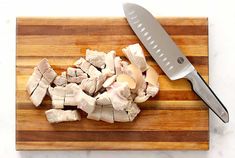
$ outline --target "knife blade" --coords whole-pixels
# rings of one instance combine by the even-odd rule
[[[144,8],[136,4],[128,3],[123,4],[124,13],[130,26],[153,58],[165,73],[171,80],[175,80],[179,79],[184,78],[188,79],[192,84],[192,88],[196,93],[206,104],[222,121],[226,123],[229,122],[229,116],[228,111],[223,104],[208,85],[190,62],[177,46],[164,29],[161,25],[154,17],[151,13]]]

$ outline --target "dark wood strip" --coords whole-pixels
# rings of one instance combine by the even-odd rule
[[[54,57],[56,56],[49,56],[51,55],[46,56],[46,57],[52,65],[53,64],[55,64],[52,62],[56,62],[56,59],[61,61],[61,59],[64,60],[71,61],[71,63],[67,66],[74,64],[72,63],[81,57],[86,57],[83,55],[72,56],[66,53],[65,52],[63,56]],[[186,56],[190,62],[194,65],[208,65],[208,56]],[[32,59],[38,59],[38,63],[41,59],[45,58],[45,56],[36,55],[38,56],[17,56],[17,59],[19,63],[22,58],[24,60],[31,59],[32,62]],[[154,59],[150,56],[147,56],[145,57],[148,63],[156,65],[157,64]],[[118,55],[125,61],[130,61],[123,55]],[[85,54],[85,51],[84,53],[80,52],[77,53],[80,54]],[[54,61],[52,61],[50,62],[50,59]],[[28,65],[26,62],[25,65],[27,64]],[[62,64],[63,63],[59,64],[62,65]]]
[[[17,131],[16,138],[17,141],[96,141],[100,142],[111,141],[129,141],[158,142],[199,142],[208,141],[208,131],[153,131],[56,131],[37,131],[31,132],[33,131]]]
[[[100,35],[98,36],[106,35],[134,35],[134,33],[130,27],[131,26],[125,25],[80,25],[82,26],[76,25],[65,25],[67,26],[61,25],[18,25],[17,28],[17,35]],[[164,29],[171,35],[207,35],[208,33],[207,29],[207,25],[193,26],[173,26],[175,25],[165,26],[163,25]]]
[[[207,106],[202,106],[204,105],[198,106],[193,106],[195,107],[188,105],[190,106],[184,105],[179,105],[175,106],[170,104],[170,103],[163,106],[156,105],[158,104],[151,103],[151,101],[147,101],[149,102],[147,103],[152,105],[145,105],[145,103],[139,104],[138,105],[141,110],[174,110],[206,110],[208,109]],[[36,108],[30,101],[26,102],[20,102],[16,103],[16,108],[19,109],[36,109],[34,110],[39,109],[48,110],[52,108],[52,104],[50,100],[46,101],[43,101],[41,105],[40,106]],[[65,106],[64,109],[67,110],[75,110],[78,108],[75,106]]]

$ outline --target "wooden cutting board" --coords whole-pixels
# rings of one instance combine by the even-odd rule
[[[141,112],[133,123],[117,123],[111,124],[100,121],[86,120],[86,116],[83,112],[81,122],[70,122],[55,124],[49,124],[46,119],[44,113],[46,110],[51,108],[51,101],[49,97],[45,98],[41,106],[37,108],[30,102],[29,97],[25,89],[27,80],[32,72],[34,67],[41,59],[46,57],[57,73],[64,71],[67,67],[72,65],[80,56],[84,56],[87,48],[105,51],[116,50],[118,56],[123,56],[121,49],[128,45],[140,42],[133,32],[124,18],[66,18],[62,19],[46,18],[17,18],[16,71],[16,150],[65,150],[88,149],[157,149],[161,150],[170,149],[176,150],[181,149],[205,150],[209,149],[208,109],[200,99],[192,91],[190,85],[186,80],[170,81],[145,50],[144,50],[148,64],[152,65],[159,72],[160,91],[158,95],[144,103],[140,104]],[[160,22],[176,43],[200,73],[207,82],[208,80],[208,31],[207,18],[159,18]]]

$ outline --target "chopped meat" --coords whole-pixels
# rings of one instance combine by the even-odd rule
[[[87,72],[90,77],[97,77],[101,75],[101,72],[96,68],[92,65],[91,65],[88,70],[88,72]]]
[[[66,110],[54,109],[50,109],[45,112],[47,120],[51,123],[56,123],[68,121],[74,121],[81,120],[81,116],[80,115],[77,111],[78,110]]]
[[[103,87],[106,88],[110,86],[112,84],[114,83],[112,82],[115,82],[117,75],[114,75],[110,77],[106,79],[107,80],[103,83]]]
[[[32,74],[28,80],[26,87],[27,90],[30,95],[31,95],[38,85],[42,77],[42,75],[37,67],[35,67],[34,70],[33,74]]]
[[[51,67],[47,59],[46,58],[42,59],[38,64],[37,67],[41,73],[42,74],[44,74],[46,71],[47,70]]]
[[[127,112],[123,110],[124,111],[119,111],[114,109],[114,121],[121,122],[129,122],[129,118]]]
[[[100,68],[104,68],[105,66],[105,55],[107,55],[103,52],[99,52],[94,50],[87,49],[86,52],[86,60],[90,63],[96,67]]]
[[[88,113],[90,113],[94,110],[95,106],[95,103],[96,99],[90,96],[83,92],[83,91],[80,86],[74,83],[71,83],[67,85],[66,88],[65,105],[76,106],[82,110]]]
[[[148,70],[146,72],[146,76],[145,81],[153,85],[158,86],[158,79],[159,75],[158,74],[154,68],[150,66],[148,66]]]
[[[107,77],[102,74],[96,77],[96,88],[95,92],[98,92],[102,87],[106,79],[106,78]]]
[[[52,82],[55,78],[57,75],[55,71],[51,68],[48,69],[48,71],[47,69],[43,75],[43,79],[44,77],[48,82],[49,84],[52,83]]]
[[[111,100],[110,99],[107,92],[105,92],[103,93],[98,95],[96,100],[96,104],[99,105],[110,105],[111,104]]]
[[[87,74],[84,73],[84,74],[77,77],[75,77],[67,76],[67,81],[71,83],[79,83],[77,84],[81,83],[84,79],[87,79]]]
[[[81,83],[82,81],[83,80],[88,78],[87,74],[83,72],[80,68],[73,68],[69,67],[67,70],[67,78],[68,82],[73,83]]]
[[[136,103],[131,103],[130,106],[127,107],[126,110],[130,121],[133,121],[140,111],[140,110]]]
[[[143,72],[147,69],[147,65],[145,57],[142,49],[140,45],[138,43],[136,44],[130,45],[127,47],[122,49],[122,50],[125,55],[130,61],[131,63],[135,65]]]
[[[126,82],[127,83],[129,88],[131,89],[135,89],[136,87],[136,82],[133,78],[126,74],[121,74],[117,76],[117,82]]]
[[[114,120],[113,109],[112,105],[106,105],[104,106],[103,104],[102,108],[100,120],[110,123],[114,123]]]
[[[33,74],[32,75],[29,79],[27,83],[27,88],[26,88],[29,94],[31,95],[30,98],[32,102],[36,107],[40,105],[47,92],[47,89],[51,83],[55,78],[57,75],[55,71],[53,70],[49,64],[47,59],[42,59],[34,70]]]
[[[159,89],[158,77],[158,73],[150,66],[149,66],[147,71],[146,72],[146,76],[145,81],[148,83],[142,84],[144,85],[140,88],[139,88],[138,92],[138,96],[134,99],[134,102],[139,103],[145,102],[150,96],[153,97],[158,93]],[[146,94],[145,92],[146,90]]]
[[[75,83],[71,83],[67,85],[66,88],[66,93],[64,103],[64,105],[71,106],[77,106],[78,104],[77,99],[76,101],[77,91],[81,90],[80,89],[80,87]]]
[[[149,83],[146,90],[147,95],[148,95],[152,97],[153,97],[158,93],[159,89],[159,84],[157,85],[153,85],[150,83]]]
[[[78,104],[78,106],[77,107],[89,114],[90,113],[92,113],[94,111],[95,107],[95,105],[96,99],[88,95],[82,91],[82,89],[81,89],[79,90],[78,90],[76,98],[76,100]]]
[[[123,73],[122,70],[122,66],[121,61],[122,61],[120,57],[115,57],[114,62],[115,71],[116,75],[122,74]]]
[[[48,90],[52,100],[52,104],[53,108],[59,109],[63,109],[64,108],[64,104],[66,92],[66,88],[68,87],[59,86],[55,86],[57,87],[52,88],[54,87],[49,87]]]
[[[144,78],[141,71],[139,71],[141,70],[134,65],[132,64],[128,65],[127,68],[126,73],[134,79],[136,83],[136,85],[135,89],[131,90],[135,93],[136,93],[141,90],[139,89],[142,88],[145,83]]]
[[[107,53],[105,57],[105,62],[106,66],[105,69],[102,69],[102,73],[107,76],[112,76],[115,72],[114,61],[116,53],[115,51],[111,51]]]
[[[104,69],[102,69],[101,72],[104,76],[109,77],[114,75],[114,74],[110,69],[106,68]]]
[[[68,67],[67,70],[67,75],[71,76],[72,77],[76,77],[77,76],[76,73],[77,69],[76,68]],[[78,69],[79,72],[79,70],[83,72],[81,69]]]
[[[94,93],[96,89],[96,83],[97,85],[96,80],[96,78],[94,77],[90,78],[89,78],[82,80],[82,81],[80,85],[81,89],[88,93],[88,94],[93,95],[93,93]]]
[[[98,121],[100,120],[101,116],[102,109],[102,105],[96,105],[94,111],[93,112],[88,114],[87,117],[89,119],[95,120]]]
[[[87,61],[83,58],[81,58],[75,62],[75,66],[81,69],[91,77],[96,77],[102,74],[101,73],[101,72],[92,65]]]
[[[66,72],[62,72],[60,76],[56,76],[55,80],[52,82],[57,86],[66,86],[67,82]]]
[[[31,100],[35,106],[39,106],[46,94],[50,95],[52,102],[52,109],[45,112],[48,120],[51,123],[80,120],[81,118],[79,113],[75,110],[60,110],[67,106],[75,106],[88,114],[86,118],[99,121],[100,120],[110,123],[119,122],[126,122],[133,121],[140,111],[136,103],[141,103],[145,101],[150,97],[154,97],[158,93],[159,89],[158,74],[151,66],[147,65],[143,51],[139,44],[134,44],[127,47],[122,50],[131,63],[124,61],[119,57],[116,57],[116,51],[111,51],[106,54],[106,53],[88,49],[86,51],[86,59],[80,58],[73,64],[77,67],[69,67],[59,77],[49,64],[47,59],[42,59],[34,69],[34,71],[28,80],[26,89],[30,95]],[[54,85],[50,85],[53,81]]]
[[[47,88],[49,87],[49,83],[46,79],[42,78],[39,83],[39,84],[32,94],[31,94],[30,98],[33,104],[37,107],[42,103],[42,101],[45,96],[47,92]]]
[[[111,100],[112,105],[115,110],[123,110],[128,107],[129,104],[131,103],[130,96],[131,95],[130,90],[127,83],[123,82],[124,83],[114,82],[108,89],[108,94],[109,98],[113,98]]]
[[[134,100],[135,103],[142,103],[146,101],[150,96],[151,95],[138,95],[140,96],[136,96]]]

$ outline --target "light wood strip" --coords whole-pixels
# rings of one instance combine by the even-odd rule
[[[43,35],[45,36],[32,35],[26,36],[28,35],[24,35],[22,36],[17,36],[17,45],[69,45],[94,45],[92,44],[101,45],[107,45],[105,44],[114,45],[128,45],[136,43],[141,43],[138,38],[134,35],[124,35],[100,36],[96,36],[78,35],[80,36],[72,35],[62,35],[58,36],[54,35]],[[207,45],[208,43],[208,38],[206,35],[190,36],[182,36],[178,35],[176,36],[171,36],[177,45]]]
[[[102,121],[98,121],[90,120],[83,118],[79,121],[75,122],[68,122],[56,124],[49,124],[44,114],[45,110],[37,109],[30,110],[26,110],[18,109],[17,112],[17,119],[18,121],[16,127],[17,131],[23,130],[32,131],[203,131],[208,130],[208,110],[142,110],[139,114],[137,118],[132,122],[124,123],[120,123],[116,122],[115,124],[106,123]],[[38,123],[32,123],[36,121]],[[197,120],[200,118],[200,121]]]
[[[88,17],[90,18],[82,17],[75,17],[73,18],[69,17],[59,18],[50,17],[52,18],[46,17],[18,17],[17,20],[17,25],[120,25],[120,24],[124,25],[128,25],[126,18],[120,17],[94,17],[96,18]],[[185,17],[156,17],[157,20],[163,25],[175,25],[179,26],[184,25],[193,25],[193,26],[197,25],[201,26],[202,25],[208,25],[207,18],[203,17],[195,17],[191,18]]]
[[[73,56],[80,56],[84,55],[86,49],[90,49],[95,50],[107,52],[111,50],[115,50],[117,54],[117,56],[125,56],[122,52],[122,48],[124,48],[128,45],[97,45],[93,44],[95,45],[18,45],[17,47],[18,57],[25,57],[32,56],[33,54],[34,57],[39,56],[49,57],[52,56],[60,56],[64,57]],[[186,56],[208,56],[207,53],[208,47],[205,45],[179,45],[179,47]],[[150,54],[144,48],[144,52],[145,56],[150,56]]]
[[[208,150],[209,148],[209,143],[207,142],[138,142],[140,143],[134,142],[32,142],[28,141],[30,142],[17,142],[16,145],[16,150],[85,150],[89,149],[96,150],[122,150],[140,150],[144,149],[149,150]]]

